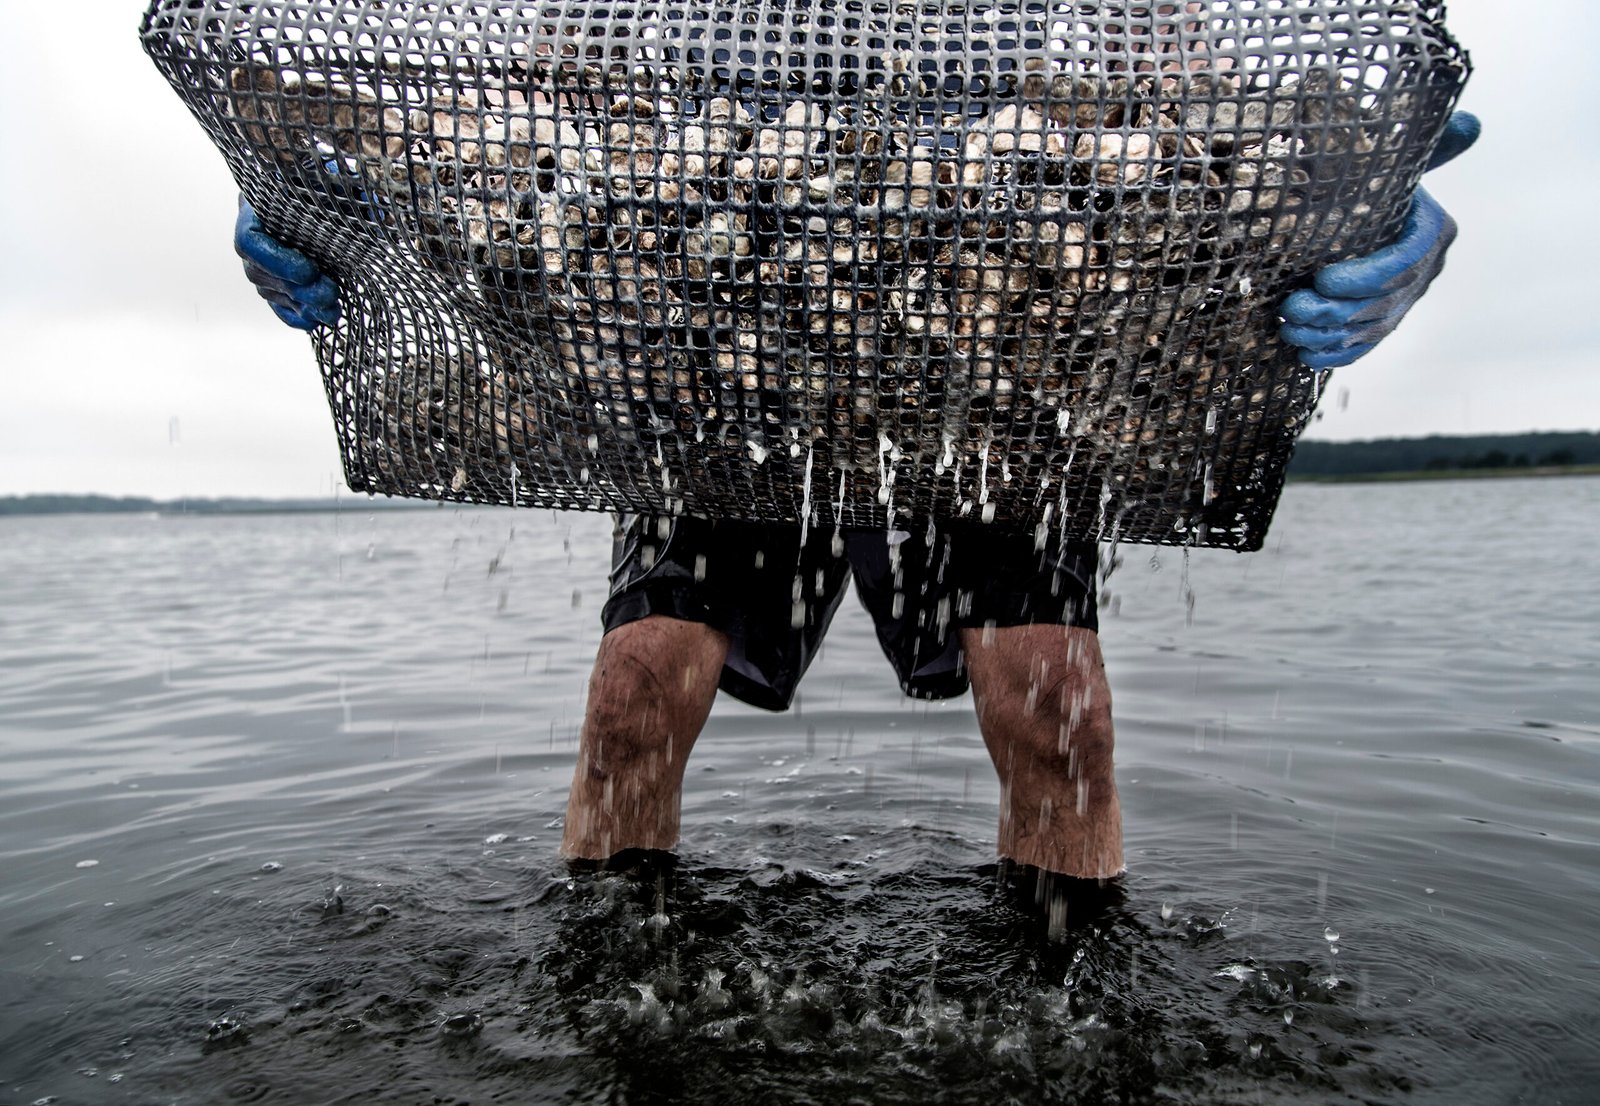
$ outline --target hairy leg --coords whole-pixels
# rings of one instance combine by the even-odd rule
[[[1124,871],[1120,806],[1113,771],[1113,735],[1110,694],[1096,633],[1085,629],[1044,624],[983,630],[964,629],[962,639],[981,731],[1001,782],[1000,856],[1053,873],[1085,878],[1105,879]]]
[[[627,849],[670,850],[678,843],[682,784],[688,754],[711,709],[728,646],[726,635],[705,625],[661,616],[651,616],[609,631],[602,640],[590,680],[586,714],[566,818],[561,852],[567,858],[603,860]]]

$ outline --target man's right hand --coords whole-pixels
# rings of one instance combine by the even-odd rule
[[[272,237],[263,229],[253,208],[241,198],[234,236],[235,249],[244,262],[246,275],[282,321],[292,327],[307,331],[336,323],[340,316],[338,289],[332,280],[323,274],[309,257]]]

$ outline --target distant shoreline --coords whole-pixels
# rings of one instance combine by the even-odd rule
[[[1473,436],[1439,436],[1347,442],[1299,441],[1286,475],[1290,483],[1373,483],[1600,476],[1600,433],[1585,430]],[[176,516],[371,512],[438,509],[453,503],[456,507],[484,505],[447,500],[437,501],[357,494],[275,499],[243,497],[193,498],[174,500],[89,494],[44,494],[0,496],[0,515],[138,513]]]
[[[1377,482],[1591,475],[1600,471],[1600,434],[1581,430],[1514,434],[1450,436],[1341,442],[1299,440],[1287,472],[1290,481]]]
[[[1541,466],[1471,469],[1422,470],[1370,473],[1328,474],[1294,474],[1291,470],[1289,483],[1314,483],[1331,484],[1460,481],[1527,478],[1578,477],[1600,475],[1600,464],[1564,466]]]
[[[264,499],[242,498],[158,500],[142,497],[116,497],[85,494],[81,495],[35,495],[0,497],[0,518],[11,516],[127,514],[152,514],[164,516],[263,515],[361,512],[440,509],[448,502],[388,497],[371,498],[357,495],[319,499]],[[474,506],[457,502],[456,506]]]

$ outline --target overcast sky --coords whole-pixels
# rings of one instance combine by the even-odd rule
[[[229,245],[236,193],[220,157],[138,47],[138,0],[80,0],[68,8],[41,0],[0,0],[6,59],[0,75],[0,482],[0,493],[93,492],[161,497],[237,495],[300,496],[329,493],[340,467],[331,424],[307,338],[280,326],[244,279]],[[1337,374],[1315,437],[1335,439],[1600,427],[1600,211],[1593,199],[1600,173],[1600,115],[1595,109],[1600,3],[1591,0],[1452,0],[1451,24],[1478,66],[1465,104],[1485,119],[1485,137],[1471,153],[1429,177],[1429,187],[1463,226],[1447,270],[1399,333],[1368,359]]]

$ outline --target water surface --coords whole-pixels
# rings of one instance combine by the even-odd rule
[[[473,509],[267,517],[86,516],[0,519],[0,1103],[433,1102],[1589,1102],[1600,1070],[1591,1032],[1600,1007],[1600,944],[1591,915],[1600,883],[1600,590],[1593,582],[1600,479],[1289,488],[1267,550],[1250,556],[1123,547],[1104,602],[1103,636],[1115,697],[1130,876],[1055,942],[991,865],[998,792],[967,700],[928,705],[901,698],[862,613],[848,601],[792,713],[771,715],[721,700],[690,763],[679,870],[641,879],[571,878],[555,856],[610,550],[603,517]]]

